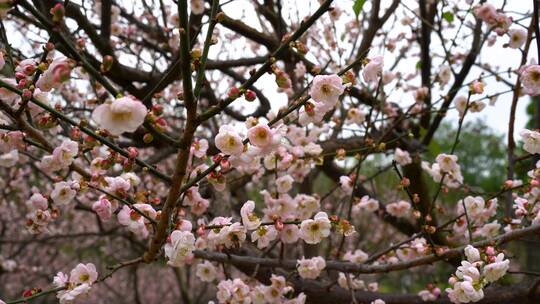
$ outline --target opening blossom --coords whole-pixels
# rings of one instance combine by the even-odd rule
[[[58,288],[66,288],[57,292],[57,297],[59,300],[60,304],[72,304],[79,296],[87,294],[90,290],[92,284],[96,282],[98,275],[96,268],[93,263],[84,264],[80,263],[71,272],[69,277],[65,274],[61,272],[57,273],[53,280],[53,284]]]
[[[208,261],[204,261],[204,262],[197,265],[196,274],[196,275],[201,281],[206,282],[211,282],[215,280],[217,276],[217,272],[216,268],[212,263]]]
[[[540,65],[533,64],[527,65],[521,67],[519,71],[520,77],[521,82],[523,87],[523,91],[527,94],[533,96],[540,95]]]
[[[303,258],[297,261],[297,269],[300,276],[305,279],[315,279],[319,276],[321,272],[326,266],[325,260],[322,257],[318,256],[310,259]]]
[[[125,204],[120,211],[117,216],[119,223],[125,226],[132,232],[136,235],[142,238],[148,238],[149,232],[147,226],[151,223],[138,212]],[[147,216],[147,217],[156,220],[157,213],[151,205],[147,204],[138,203],[133,205],[134,209],[135,208]]]
[[[192,253],[195,248],[195,237],[191,232],[187,231],[176,230],[171,233],[170,238],[170,243],[165,244],[164,249],[165,255],[169,260],[167,264],[175,267],[179,267],[184,265],[188,259],[192,259]]]
[[[318,103],[322,104],[322,108],[327,111],[334,107],[338,100],[339,96],[343,94],[345,88],[342,83],[342,79],[337,75],[318,75],[313,79],[313,83],[310,92],[311,98]]]
[[[219,132],[215,138],[215,144],[218,149],[223,153],[229,155],[238,155],[242,153],[244,149],[244,145],[240,136],[232,126],[225,125],[220,127]]]
[[[309,219],[302,221],[300,229],[300,236],[306,243],[311,244],[316,244],[320,242],[324,238],[328,237],[330,233],[331,225],[328,215],[324,212],[318,212],[314,217],[314,219]]]
[[[366,82],[376,82],[378,81],[378,77],[382,74],[383,64],[383,56],[375,56],[377,57],[370,58],[369,63],[364,66],[363,71],[363,77]]]
[[[243,225],[249,230],[253,230],[258,228],[260,226],[261,222],[260,218],[254,213],[255,206],[254,202],[250,200],[245,202],[240,211],[241,216]]]
[[[102,128],[106,130],[113,135],[118,136],[125,132],[134,132],[137,128],[143,124],[147,111],[146,107],[138,100],[130,96],[127,96],[116,99],[113,101],[102,104],[95,108],[92,114],[92,119]]]
[[[539,154],[540,152],[540,132],[528,130],[529,129],[525,129],[520,132],[520,135],[523,139],[524,144],[523,147],[524,150],[532,154]]]

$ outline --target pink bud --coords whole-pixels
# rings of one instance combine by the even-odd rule
[[[199,226],[197,230],[197,234],[199,237],[204,236],[205,232],[205,230],[204,225],[200,225],[202,226]]]
[[[253,101],[255,100],[257,96],[255,92],[251,90],[247,90],[244,95],[246,100],[249,101]]]
[[[277,231],[282,231],[284,227],[284,224],[282,220],[281,219],[277,219],[275,223],[275,227]]]
[[[127,150],[129,155],[128,157],[132,159],[137,157],[139,153],[137,148],[134,147],[131,147],[127,148]]]
[[[487,255],[493,256],[496,255],[496,250],[493,248],[495,247],[489,246],[485,249]]]
[[[222,159],[220,162],[220,168],[221,166],[222,170],[227,171],[229,168],[230,170],[231,165],[230,161],[227,159]]]
[[[237,87],[233,87],[229,90],[228,95],[228,97],[234,99],[238,98],[239,94],[240,96],[240,91]]]

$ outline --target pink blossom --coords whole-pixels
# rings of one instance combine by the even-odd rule
[[[342,79],[337,75],[317,75],[314,79],[310,92],[311,98],[317,102],[323,104],[325,109],[329,110],[336,104],[340,95],[343,94],[345,88],[342,84]]]
[[[315,279],[319,276],[321,272],[326,266],[325,260],[322,257],[318,256],[310,259],[303,258],[297,261],[297,269],[300,276],[305,279]]]
[[[187,231],[176,230],[171,233],[170,239],[170,243],[165,244],[164,248],[165,256],[169,259],[168,264],[172,266],[177,267],[183,266],[190,257],[195,247],[195,237],[191,232]]]
[[[302,221],[300,230],[301,228],[300,236],[306,243],[311,244],[316,244],[320,242],[324,238],[328,237],[330,233],[331,225],[330,220],[325,212],[320,212],[315,215],[314,219],[310,219]]]
[[[492,24],[496,22],[497,16],[497,12],[495,7],[489,3],[485,3],[473,9],[476,16],[484,21],[485,23]]]
[[[391,215],[397,217],[403,217],[407,215],[411,207],[410,203],[402,200],[395,203],[393,203],[386,205],[386,211]]]
[[[204,13],[205,8],[204,4],[204,0],[190,0],[191,10],[192,13],[196,15],[200,15]]]
[[[523,86],[523,89],[526,94],[533,96],[540,95],[540,65],[532,64],[534,65],[528,65],[520,67],[520,79]]]
[[[92,210],[97,213],[101,220],[106,221],[110,219],[112,215],[112,211],[113,211],[111,202],[105,197],[103,196],[97,201],[92,205]]]
[[[383,56],[375,56],[377,57],[370,58],[370,60],[368,64],[363,68],[363,77],[366,82],[376,82],[378,81],[378,77],[381,75],[383,67]]]
[[[260,226],[261,222],[261,221],[254,212],[255,207],[255,203],[252,201],[246,201],[242,207],[240,211],[241,216],[243,225],[249,230],[253,230],[258,228]]]
[[[139,101],[132,97],[129,96],[116,99],[112,102],[102,104],[95,108],[92,114],[92,119],[97,122],[100,127],[105,129],[113,135],[120,135],[125,132],[134,132],[137,128],[143,124],[147,113],[146,107]]]
[[[244,149],[244,145],[243,144],[242,139],[234,129],[233,127],[226,125],[220,127],[219,132],[215,138],[215,144],[218,149],[225,154],[230,155],[238,155],[242,153]]]
[[[259,124],[249,129],[247,134],[251,144],[261,148],[264,148],[272,144],[274,140],[274,133],[267,124]]]
[[[70,276],[69,282],[75,284],[81,284],[85,283],[89,285],[93,284],[97,280],[98,274],[95,267],[93,263],[84,264],[80,263],[71,271]]]
[[[194,156],[198,158],[203,158],[206,154],[208,147],[208,141],[205,139],[195,139],[192,144],[191,147],[191,154],[192,152]]]

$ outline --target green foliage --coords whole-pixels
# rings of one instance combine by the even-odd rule
[[[448,23],[452,23],[454,20],[454,14],[452,12],[448,11],[447,11],[442,14],[443,19],[445,19]]]
[[[363,7],[366,1],[367,0],[355,0],[352,8],[356,16],[357,19],[359,15],[362,10]]]

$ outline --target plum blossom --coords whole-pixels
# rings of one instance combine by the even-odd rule
[[[92,205],[92,210],[99,216],[101,220],[106,221],[110,219],[112,215],[113,209],[113,207],[110,201],[104,196],[101,197],[101,198]]]
[[[314,219],[309,219],[302,221],[300,228],[300,236],[306,243],[311,244],[316,244],[320,242],[324,238],[328,237],[330,233],[331,225],[328,215],[324,212],[320,212],[315,215]]]
[[[485,203],[483,198],[479,196],[476,197],[468,196],[462,201],[459,201],[458,204],[464,204],[467,212],[468,214],[471,218],[475,218],[480,215],[483,211],[485,207]]]
[[[300,237],[300,230],[298,226],[294,224],[288,224],[286,225],[285,225],[280,234],[280,240],[286,244],[291,244],[297,242],[297,241]]]
[[[170,238],[170,243],[165,244],[164,249],[165,255],[169,260],[167,264],[175,267],[179,267],[184,265],[186,261],[191,258],[193,250],[195,249],[195,237],[191,232],[187,231],[176,230],[171,233]]]
[[[75,284],[86,284],[90,285],[94,283],[97,279],[98,275],[95,265],[91,263],[85,264],[80,263],[71,271],[70,276],[69,282]]]
[[[257,241],[257,247],[261,249],[267,247],[270,243],[272,241],[276,239],[278,235],[278,233],[274,226],[270,225],[267,225],[263,226],[259,226],[256,230],[252,232],[251,237],[251,238],[253,242]]]
[[[294,180],[290,175],[285,175],[283,176],[282,176],[277,179],[276,180],[277,191],[280,193],[286,193],[292,189],[292,187]]]
[[[208,261],[204,261],[204,262],[197,265],[196,274],[196,275],[201,281],[206,282],[211,282],[215,280],[217,276],[217,271],[215,267],[212,263]]]
[[[250,143],[257,147],[262,148],[267,148],[279,144],[281,137],[277,129],[272,129],[266,124],[260,123],[250,128],[249,129],[247,135]]]
[[[194,139],[194,140],[191,146],[191,152],[195,157],[199,158],[203,158],[206,154],[208,147],[208,141],[205,139]]]
[[[523,88],[524,93],[533,96],[540,95],[540,65],[532,64],[530,65],[522,66],[519,70],[520,78]]]
[[[305,279],[316,279],[320,274],[322,270],[326,267],[326,263],[323,257],[318,256],[310,259],[303,258],[297,261],[297,269],[300,276]]]
[[[18,150],[15,149],[3,154],[0,154],[0,167],[4,167],[7,168],[15,166],[19,160],[19,155]]]
[[[520,132],[520,136],[522,137],[524,142],[523,149],[528,152],[532,154],[539,154],[540,152],[540,132],[528,130],[529,129],[525,129]]]
[[[31,210],[46,210],[48,207],[48,202],[46,198],[42,195],[39,193],[34,193],[26,203],[26,206]]]
[[[53,151],[52,155],[48,155],[42,158],[41,163],[41,167],[49,171],[57,171],[70,166],[73,162],[78,153],[78,143],[69,139],[65,139],[58,147],[56,147]]]
[[[365,290],[366,288],[365,283],[363,280],[354,278],[351,274],[347,274],[340,272],[338,275],[338,283],[340,287],[349,290],[350,288],[354,290]],[[350,276],[350,285],[349,283],[346,276]]]
[[[244,150],[244,145],[240,136],[233,127],[226,125],[220,127],[219,132],[215,138],[215,144],[218,149],[223,153],[229,155],[237,155],[241,154]]]
[[[220,304],[231,303],[250,303],[250,287],[244,283],[241,279],[237,278],[232,280],[225,280],[220,282],[217,287],[218,291],[217,290],[216,296]]]
[[[337,75],[316,75],[313,80],[313,84],[310,90],[310,94],[312,99],[318,103],[322,104],[324,109],[328,110],[335,106],[339,98],[339,96],[343,94],[345,88],[342,84],[342,79]]]
[[[357,264],[361,264],[367,261],[368,259],[368,254],[363,251],[364,250],[358,249],[353,252],[349,251],[348,251],[344,254],[343,259]]]
[[[394,154],[394,159],[396,162],[402,166],[408,165],[408,164],[412,163],[412,160],[408,152],[399,148],[396,148]]]
[[[55,184],[53,190],[50,195],[51,199],[57,204],[62,205],[66,205],[72,201],[76,195],[77,193],[76,191],[70,183],[61,181]]]
[[[190,0],[191,12],[196,15],[200,15],[204,13],[205,8],[204,4],[204,0]]]
[[[409,202],[402,200],[397,202],[386,205],[386,211],[391,215],[397,217],[403,217],[407,215],[411,208],[411,206]]]
[[[341,188],[346,195],[351,195],[353,191],[354,183],[354,182],[349,176],[343,175],[345,176],[340,176],[339,182]]]
[[[102,128],[106,130],[113,135],[118,136],[125,132],[134,132],[138,127],[142,125],[147,114],[147,109],[140,101],[131,96],[127,96],[116,99],[113,101],[102,104],[95,108],[92,114],[92,119]]]
[[[61,304],[69,304],[74,303],[77,298],[89,292],[92,284],[96,282],[98,275],[96,268],[92,263],[84,264],[80,263],[71,271],[69,277],[65,274],[61,272],[57,273],[53,280],[53,284],[58,288],[66,288],[57,292],[57,297]]]
[[[510,39],[508,43],[509,47],[515,49],[519,48],[525,43],[527,35],[526,31],[525,31],[521,29],[510,29],[508,33]]]
[[[104,190],[110,193],[122,196],[125,196],[129,190],[131,186],[131,185],[128,181],[121,177],[105,177],[105,182],[106,180],[107,185]]]
[[[453,286],[453,288],[447,288],[446,291],[450,300],[454,303],[464,303],[475,302],[479,301],[484,297],[484,293],[482,289],[478,287],[478,289],[474,287],[473,280],[469,277],[464,277],[464,280],[456,282]]]
[[[371,199],[368,195],[364,195],[360,200],[355,206],[355,208],[360,210],[364,210],[367,212],[374,212],[378,210],[379,208],[379,203],[376,199],[372,198]]]
[[[117,215],[119,223],[125,226],[132,232],[138,236],[144,238],[148,238],[149,232],[147,228],[147,224],[149,224],[149,220],[142,216],[139,212],[143,213],[149,218],[155,220],[157,215],[157,213],[152,206],[147,204],[138,203],[133,205],[134,210],[125,204]]]
[[[445,65],[441,67],[438,74],[438,78],[441,85],[446,85],[449,81],[452,75],[452,71],[450,67],[451,66]]]
[[[509,267],[509,261],[508,259],[504,259],[504,255],[503,253],[499,253],[496,258],[494,262],[491,263],[486,265],[483,270],[483,275],[488,282],[494,282],[498,280],[503,277],[506,273]]]
[[[363,77],[366,82],[376,82],[378,81],[378,77],[381,75],[383,67],[383,56],[375,56],[377,57],[370,58],[369,62],[363,69]]]
[[[228,248],[239,247],[246,239],[246,228],[239,223],[235,223],[228,226],[223,227],[220,232],[219,235],[220,242]]]
[[[471,264],[480,260],[480,254],[479,250],[470,245],[467,245],[464,250],[465,255],[466,255],[467,259]]]
[[[254,213],[255,208],[255,204],[254,202],[250,200],[245,202],[240,211],[240,212],[242,219],[242,223],[248,230],[252,230],[256,229],[260,226],[261,222],[260,218]]]
[[[70,304],[74,303],[77,298],[88,293],[91,289],[89,284],[84,283],[76,286],[70,289],[59,291],[57,294],[57,298],[59,299],[59,303],[62,304]]]
[[[347,119],[350,123],[354,123],[359,125],[363,123],[365,121],[366,113],[365,113],[361,110],[357,108],[352,108],[348,110],[347,115]]]
[[[37,88],[39,88],[42,92],[46,92],[50,91],[54,88],[58,88],[61,84],[69,79],[74,64],[72,60],[63,56],[58,58],[54,59],[47,69],[41,76],[36,83]]]

